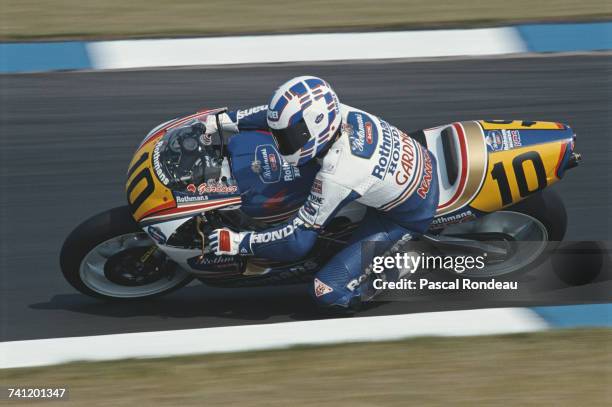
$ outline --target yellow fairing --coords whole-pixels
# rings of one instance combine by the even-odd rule
[[[510,121],[496,120],[488,121],[480,120],[479,122],[484,130],[500,130],[504,129],[515,130],[555,130],[562,129],[563,125],[554,122],[536,121],[526,121],[516,120]]]
[[[491,212],[520,201],[531,194],[548,186],[559,180],[556,174],[556,168],[559,162],[560,156],[565,150],[566,141],[557,141],[544,144],[534,145],[504,151],[490,152],[486,178],[480,191],[476,197],[469,205],[475,209],[486,212]],[[535,126],[552,126],[545,129],[556,129],[556,123],[538,122],[529,129],[545,128]],[[517,122],[507,127],[511,129],[520,129]],[[494,129],[505,128],[496,123]],[[489,123],[481,122],[485,126]]]
[[[171,190],[166,187],[160,180],[156,174],[154,163],[156,151],[157,141],[162,134],[147,140],[145,144],[141,146],[132,159],[128,172],[128,178],[126,184],[126,193],[134,219],[138,222],[147,216],[165,209],[174,208],[176,205]]]

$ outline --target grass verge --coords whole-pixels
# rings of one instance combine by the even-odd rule
[[[285,0],[177,0],[170,2],[163,0],[85,0],[55,0],[51,2],[40,0],[0,0],[0,40],[146,37],[274,32],[298,32],[365,29],[495,25],[515,22],[607,19],[612,17],[612,3],[608,0],[486,0],[466,0],[462,1],[444,0],[425,1],[421,0],[317,0],[307,1]]]
[[[316,347],[304,347],[281,350],[157,359],[90,363],[76,363],[50,367],[0,370],[0,383],[8,385],[69,386],[71,399],[64,405],[103,405],[124,406],[147,405],[197,406],[204,405],[276,406],[331,405],[336,406],[475,405],[606,405],[612,395],[612,329],[595,330],[568,330],[519,335],[457,338],[423,338],[392,342]]]

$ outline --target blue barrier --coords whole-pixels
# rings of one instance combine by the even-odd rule
[[[587,304],[583,305],[555,306],[530,308],[535,312],[553,328],[593,327],[612,327],[612,304]]]
[[[597,23],[557,24],[521,25],[516,27],[527,47],[530,52],[558,52],[608,50],[612,49],[612,22]]]
[[[92,65],[87,51],[85,42],[74,41],[74,42],[19,43],[0,43],[0,72],[8,73],[15,72],[29,72],[62,70],[70,70],[91,69]]]

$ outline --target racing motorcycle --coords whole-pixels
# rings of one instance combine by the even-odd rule
[[[320,165],[315,160],[297,169],[283,160],[270,133],[259,131],[248,131],[225,135],[219,117],[227,108],[202,111],[161,124],[147,135],[136,150],[127,172],[126,192],[128,204],[93,216],[74,229],[64,242],[60,257],[61,271],[72,286],[84,294],[105,299],[140,299],[163,295],[186,285],[196,279],[209,286],[230,288],[307,282],[331,257],[342,249],[365,214],[365,207],[353,202],[338,212],[306,257],[283,263],[253,257],[216,256],[210,251],[205,238],[214,229],[225,227],[237,230],[263,230],[292,216],[306,199]],[[566,170],[575,167],[581,158],[574,150],[575,134],[568,125],[554,122],[479,120],[461,122],[410,132],[410,136],[428,148],[437,159],[440,196],[438,210],[429,231],[419,239],[438,253],[489,253],[485,270],[463,273],[464,278],[502,278],[530,270],[548,257],[547,246],[564,238],[567,220],[564,204],[557,194],[546,188],[562,178]],[[206,134],[204,124],[211,114],[217,119],[218,133]],[[192,179],[207,180],[196,185]]]

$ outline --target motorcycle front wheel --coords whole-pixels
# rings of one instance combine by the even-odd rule
[[[103,212],[90,218],[75,228],[65,241],[60,254],[60,265],[62,273],[68,282],[80,292],[93,297],[114,300],[132,300],[150,298],[163,295],[187,285],[193,278],[190,274],[180,268],[163,253],[133,219],[127,205]]]

